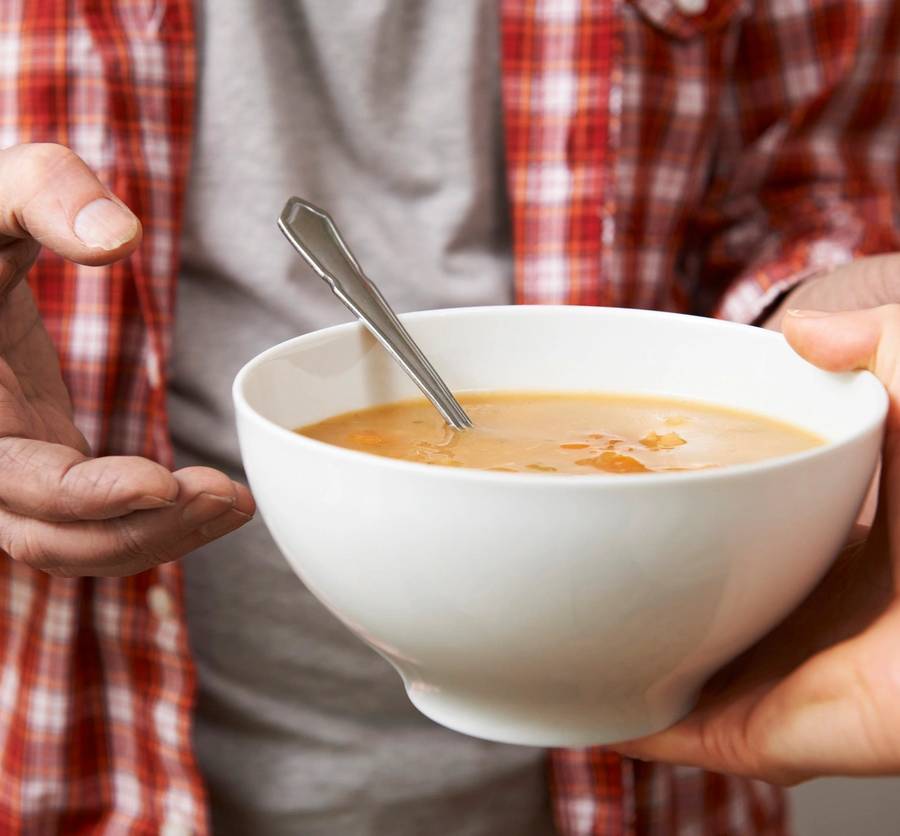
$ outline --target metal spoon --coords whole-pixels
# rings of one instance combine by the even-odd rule
[[[450,425],[457,430],[473,427],[471,420],[414,341],[373,282],[367,278],[342,238],[331,217],[323,210],[297,197],[292,197],[287,203],[278,221],[279,228],[307,263],[330,287],[339,300],[360,320],[401,366]]]

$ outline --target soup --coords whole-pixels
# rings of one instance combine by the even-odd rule
[[[498,392],[465,394],[459,397],[475,427],[459,433],[449,428],[425,399],[404,401],[343,414],[296,430],[299,434],[341,447],[428,465],[482,469],[502,472],[582,475],[693,471],[726,466],[791,454],[821,445],[825,440],[800,428],[756,414],[681,399],[593,393]]]

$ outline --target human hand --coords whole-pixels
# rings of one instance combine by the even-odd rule
[[[25,277],[42,244],[74,262],[89,265],[106,265],[129,255],[138,245],[142,233],[137,218],[96,179],[84,163],[70,151],[57,145],[20,145],[0,152],[0,548],[13,559],[58,576],[127,575],[170,561],[246,523],[255,511],[249,491],[213,469],[191,468],[172,473],[155,462],[138,457],[91,457],[86,440],[73,424],[71,403],[61,377],[57,355],[44,328]]]
[[[638,758],[681,763],[788,784],[816,776],[839,774],[893,774],[900,770],[900,570],[900,306],[888,305],[846,313],[780,312],[782,328],[791,345],[805,358],[827,370],[871,369],[887,388],[890,400],[877,513],[871,531],[856,531],[856,541],[844,551],[822,583],[784,623],[714,678],[705,689],[697,708],[684,720],[664,732],[613,748]],[[900,256],[863,260],[833,273],[820,283],[818,301],[812,288],[797,292],[806,302],[833,308],[853,305],[853,299],[874,302],[900,298]],[[841,302],[841,281],[856,282],[844,290],[846,302]]]

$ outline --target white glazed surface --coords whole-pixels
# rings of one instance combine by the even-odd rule
[[[398,668],[413,704],[436,721],[469,734],[500,741],[547,746],[578,746],[615,742],[661,729],[685,715],[706,677],[774,625],[810,590],[837,552],[858,510],[876,464],[887,401],[881,385],[868,373],[831,376],[798,359],[780,336],[745,326],[671,314],[578,307],[499,307],[419,313],[402,318],[453,390],[592,390],[681,396],[761,412],[805,427],[830,439],[829,445],[790,457],[712,471],[620,477],[505,474],[432,467],[347,451],[299,436],[289,430],[338,413],[411,396],[417,391],[358,324],[340,326],[285,342],[254,359],[238,375],[234,389],[242,457],[262,516],[294,570],[331,611]]]

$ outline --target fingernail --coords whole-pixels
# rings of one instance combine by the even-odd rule
[[[117,203],[107,198],[100,198],[84,206],[75,217],[73,228],[77,237],[88,247],[106,250],[114,250],[133,239],[137,232],[138,222],[132,213]]]
[[[814,310],[790,309],[786,312],[789,315],[796,318],[817,319],[825,318],[831,316],[833,313]]]
[[[169,500],[159,497],[147,495],[134,501],[128,506],[130,511],[153,510],[171,507],[175,504],[175,500]]]
[[[204,537],[211,540],[220,537],[241,526],[250,520],[251,516],[237,510],[233,510],[225,514],[200,527],[197,531]]]
[[[205,493],[201,493],[188,504],[182,513],[182,518],[185,525],[193,528],[220,516],[234,506],[235,498]]]

